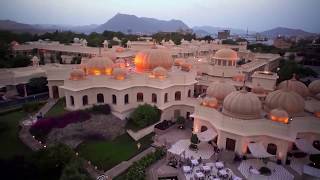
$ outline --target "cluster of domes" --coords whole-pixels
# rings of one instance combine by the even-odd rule
[[[231,49],[229,49],[225,48],[227,49],[221,49],[216,52],[214,56],[215,59],[228,60],[233,61],[237,61],[239,59],[238,56],[237,52]]]
[[[304,111],[305,103],[303,98],[302,97],[302,96],[295,92],[287,89],[279,89],[268,94],[265,100],[266,110],[270,110],[269,111],[273,109],[280,108],[284,110],[291,116],[293,116]]]
[[[110,75],[112,74],[113,62],[109,57],[102,57],[98,56],[100,57],[95,57],[89,60],[87,64],[85,66],[85,70],[88,75]]]
[[[223,81],[217,81],[212,83],[211,83],[207,89],[207,94],[209,97],[213,97],[217,99],[220,102],[222,102],[227,95],[237,90],[236,89],[233,85],[232,85]]]
[[[293,76],[293,78],[289,80],[284,81],[279,84],[278,89],[287,89],[293,91],[297,93],[303,97],[304,97],[308,96],[309,92],[309,91],[306,85],[303,83],[299,81],[294,77],[296,76]]]
[[[164,49],[159,49],[155,48],[157,49],[150,49],[139,52],[137,54],[134,60],[135,64],[136,71],[139,72],[149,72],[153,70],[155,68],[159,66],[164,68],[168,70],[171,69],[171,68],[173,64],[173,60],[171,55],[168,50]]]
[[[226,96],[223,102],[223,110],[222,112],[226,115],[236,118],[245,119],[247,120],[260,118],[261,114],[261,103],[258,97],[254,94],[245,90],[241,90],[239,91],[235,91]]]
[[[70,74],[70,78],[68,79],[73,80],[84,80],[85,78],[85,72],[81,69],[73,69]]]
[[[154,68],[151,73],[150,77],[158,79],[165,79],[168,75],[168,73],[166,69],[160,66],[159,66],[155,68]]]

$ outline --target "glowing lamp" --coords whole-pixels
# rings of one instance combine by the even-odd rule
[[[106,68],[105,71],[106,76],[107,75],[111,75],[112,73],[112,68]]]

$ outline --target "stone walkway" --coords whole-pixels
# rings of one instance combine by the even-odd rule
[[[29,130],[31,126],[27,126],[27,125],[20,124],[21,128],[21,129],[19,132],[19,137],[24,144],[28,146],[28,147],[34,151],[36,151],[44,147],[45,145],[40,143],[40,142],[33,137],[30,133]],[[45,114],[55,105],[58,100],[54,99],[49,99],[48,102],[35,114],[39,114],[40,112],[44,115]],[[29,117],[24,120],[31,120],[30,117]]]
[[[149,148],[140,153],[134,157],[127,161],[124,161],[104,173],[107,177],[113,178],[116,177],[127,170],[133,163],[141,159],[141,158],[154,151],[156,149],[153,147],[149,147]]]

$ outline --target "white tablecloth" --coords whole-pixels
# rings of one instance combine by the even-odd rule
[[[191,161],[192,165],[197,166],[199,163],[197,159],[192,159]]]
[[[195,176],[198,178],[204,178],[206,176],[201,172],[197,172],[196,174],[195,172]]]
[[[205,172],[208,172],[212,169],[208,166],[204,166],[202,167]]]
[[[223,170],[219,170],[219,174],[223,176],[226,176],[228,174],[225,169],[221,169]]]
[[[242,178],[235,176],[231,179],[234,180],[242,180]]]
[[[250,169],[250,172],[253,174],[260,174],[260,172],[256,169],[252,168],[254,169]]]
[[[216,162],[215,165],[218,169],[224,168],[224,164],[221,162]]]
[[[183,172],[187,173],[191,172],[191,167],[189,166],[183,166]]]

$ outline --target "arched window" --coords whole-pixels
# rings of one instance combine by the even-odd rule
[[[191,90],[189,88],[188,93],[188,97],[191,97]]]
[[[267,152],[273,155],[276,155],[277,151],[277,146],[275,144],[271,143],[269,144],[268,144],[267,148]]]
[[[207,126],[201,126],[201,128],[200,132],[203,132],[208,130]]]
[[[137,102],[143,102],[143,93],[139,92],[138,94],[137,92]]]
[[[127,93],[124,97],[124,104],[128,104],[129,102],[129,95]]]
[[[73,107],[74,103],[74,97],[72,96],[70,96],[70,105],[72,105]]]
[[[100,103],[104,103],[104,95],[100,93],[98,94],[97,95],[97,102]]]
[[[112,102],[113,104],[117,104],[117,99],[116,95],[113,94],[112,97]]]
[[[86,95],[82,97],[83,105],[83,106],[88,105],[88,96]]]
[[[168,93],[165,93],[164,98],[164,103],[168,102]]]
[[[154,93],[152,93],[152,101],[153,103],[157,103],[157,95]]]
[[[177,101],[181,100],[181,93],[182,92],[178,91],[176,92],[175,93],[175,100]]]

